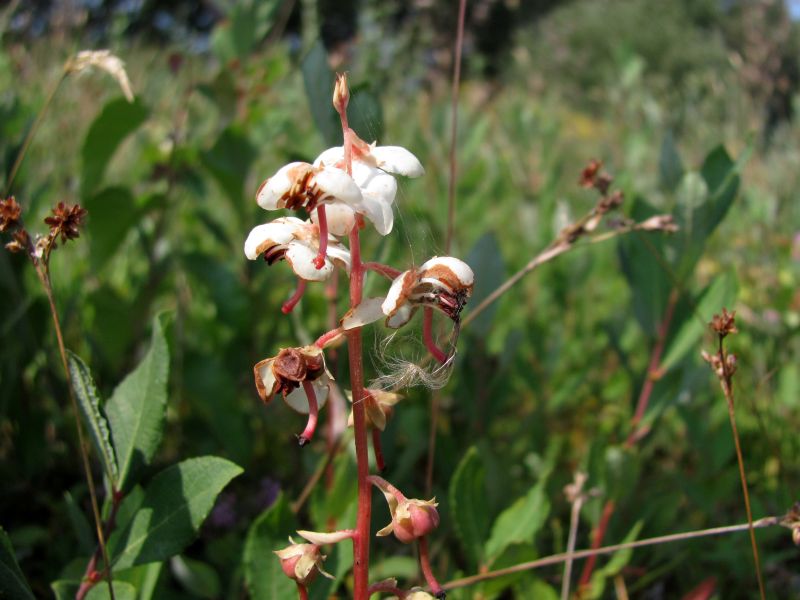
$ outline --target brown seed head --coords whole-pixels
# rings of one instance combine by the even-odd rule
[[[593,158],[582,171],[579,181],[580,185],[585,188],[591,188],[595,186],[595,181],[603,162]]]
[[[6,199],[0,200],[0,232],[4,232],[18,225],[21,214],[21,208],[12,195]]]
[[[619,207],[624,202],[624,196],[622,192],[618,190],[607,196],[603,196],[597,204],[597,211],[602,214],[604,214]]]
[[[13,236],[13,240],[5,245],[6,249],[13,253],[26,251],[30,243],[30,239],[28,233],[24,229],[14,232]]]
[[[735,311],[729,312],[723,306],[721,315],[714,314],[710,326],[720,337],[724,337],[730,334],[739,332],[738,331],[735,324]]]
[[[289,382],[299,383],[306,379],[307,372],[306,361],[302,353],[297,348],[284,348],[280,352],[275,359],[272,367],[273,372],[278,380],[285,380]]]
[[[68,205],[63,202],[59,202],[57,206],[53,208],[53,215],[44,219],[45,223],[50,227],[50,236],[54,241],[60,234],[63,244],[69,240],[78,238],[80,234],[79,230],[87,213],[87,211],[78,204],[72,206]]]

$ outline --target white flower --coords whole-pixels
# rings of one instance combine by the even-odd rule
[[[386,323],[390,328],[398,328],[407,323],[420,305],[427,305],[437,308],[456,321],[464,305],[472,292],[474,281],[474,274],[468,265],[461,260],[451,257],[434,257],[426,262],[417,269],[407,271],[398,276],[393,282],[386,297],[381,305],[382,313],[388,317]]]
[[[341,169],[316,167],[304,162],[294,162],[286,165],[271,177],[262,183],[257,192],[256,197],[257,204],[266,210],[273,210],[287,208],[293,210],[305,208],[309,213],[320,204],[342,202],[348,205],[357,206],[361,201],[361,192],[351,177]]]
[[[269,223],[257,226],[250,233],[244,245],[244,252],[251,261],[262,255],[270,265],[277,261],[285,258],[297,275],[304,280],[313,281],[322,281],[328,279],[333,272],[334,266],[342,268],[349,273],[351,260],[349,250],[334,237],[329,234],[325,263],[321,269],[315,268],[313,261],[318,253],[320,237],[318,227],[312,223],[293,217],[281,217]]]
[[[357,204],[347,203],[356,212],[362,214],[371,221],[380,235],[386,235],[393,229],[393,213],[392,206],[397,190],[397,183],[393,174],[415,177],[423,175],[424,170],[420,162],[410,151],[398,146],[378,146],[361,141],[350,129],[348,133],[352,140],[352,177],[361,192],[361,201]],[[344,169],[344,148],[341,146],[328,149],[318,156],[314,162],[314,166]],[[340,219],[345,222],[344,215]]]

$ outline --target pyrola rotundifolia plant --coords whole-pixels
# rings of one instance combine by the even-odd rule
[[[328,399],[331,382],[324,355],[326,348],[347,339],[353,407],[351,421],[354,431],[357,464],[358,508],[356,528],[328,533],[298,532],[308,543],[295,543],[276,552],[284,573],[296,581],[300,598],[307,598],[307,587],[319,573],[325,575],[321,546],[352,539],[354,555],[354,600],[365,600],[376,591],[391,592],[402,598],[431,597],[424,591],[399,589],[394,579],[369,584],[369,556],[371,484],[381,489],[387,501],[392,522],[376,534],[383,537],[392,534],[402,543],[418,543],[421,569],[434,596],[445,597],[431,570],[426,537],[440,524],[435,500],[410,499],[384,479],[369,474],[367,431],[371,427],[377,465],[382,466],[378,436],[399,396],[394,390],[367,389],[364,383],[361,328],[381,320],[393,330],[406,325],[421,308],[424,344],[434,359],[443,365],[453,357],[436,346],[432,333],[434,308],[447,316],[457,328],[461,311],[473,290],[473,272],[466,263],[454,257],[434,257],[415,268],[403,271],[380,263],[363,261],[360,246],[360,232],[374,229],[382,237],[391,233],[393,226],[393,205],[397,189],[396,175],[416,178],[425,172],[415,155],[401,147],[365,143],[348,125],[346,111],[349,98],[346,75],[337,76],[332,103],[341,118],[344,146],[327,149],[311,164],[296,161],[281,168],[258,188],[256,201],[264,210],[291,209],[309,218],[283,217],[252,229],[245,243],[245,254],[252,261],[262,256],[270,266],[284,258],[297,276],[297,289],[281,310],[290,313],[304,293],[308,282],[325,282],[340,268],[349,275],[350,310],[340,319],[338,327],[321,335],[313,345],[280,349],[278,353],[257,363],[254,368],[255,384],[261,398],[266,404],[279,393],[291,409],[308,416],[306,426],[298,436],[301,447],[313,438],[320,412]],[[363,298],[364,277],[369,270],[390,280],[384,297]]]

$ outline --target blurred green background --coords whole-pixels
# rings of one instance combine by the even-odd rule
[[[755,517],[784,513],[800,496],[800,337],[800,205],[798,201],[800,36],[793,5],[776,0],[476,0],[468,2],[462,84],[459,93],[457,210],[453,253],[472,264],[478,281],[472,306],[547,245],[564,226],[590,210],[596,199],[576,182],[589,159],[601,159],[627,198],[622,212],[634,217],[673,212],[683,230],[674,236],[642,234],[578,249],[537,270],[462,331],[452,382],[441,392],[432,494],[439,499],[443,523],[433,540],[434,566],[441,581],[565,550],[570,508],[561,489],[582,469],[600,493],[583,509],[577,547],[586,547],[605,500],[617,501],[606,542],[619,542],[638,524],[638,538],[745,521],[730,425],[718,382],[699,354],[716,343],[703,326],[723,305],[736,310],[740,332],[727,343],[738,357],[737,412]],[[316,444],[300,452],[293,437],[304,423],[278,402],[263,408],[252,385],[252,364],[284,347],[308,342],[328,328],[323,288],[313,286],[289,319],[278,310],[295,286],[289,268],[246,261],[241,246],[251,227],[271,219],[252,200],[259,184],[289,160],[309,160],[339,140],[329,103],[333,70],[348,72],[354,92],[350,118],[363,138],[412,149],[426,167],[425,178],[401,182],[392,236],[363,235],[364,254],[403,269],[444,251],[447,211],[450,91],[458,3],[441,0],[263,1],[42,0],[0,3],[0,146],[4,187],[21,144],[70,56],[85,48],[109,48],[125,61],[137,100],[127,104],[113,80],[99,71],[71,75],[59,88],[12,187],[31,230],[44,230],[42,220],[57,201],[79,202],[90,211],[84,236],[53,255],[53,279],[68,346],[85,358],[105,398],[147,349],[152,316],[168,310],[170,367],[167,432],[153,469],[202,453],[224,456],[246,469],[221,496],[198,540],[159,573],[155,598],[246,598],[243,546],[252,522],[277,499],[294,500],[325,455],[324,428]],[[0,262],[0,518],[37,597],[50,595],[49,582],[82,570],[93,548],[88,498],[76,453],[74,427],[44,294],[24,256],[1,252]],[[632,598],[681,598],[713,574],[716,598],[753,598],[757,588],[746,534],[648,548],[599,562],[597,582],[585,597],[618,598],[620,577]],[[425,496],[431,392],[412,388],[383,435],[388,478],[411,497]],[[335,459],[338,476],[319,484],[297,517],[304,528],[346,527],[354,514],[354,460],[347,449]],[[767,589],[773,598],[800,597],[800,555],[783,529],[758,532]],[[562,570],[552,567],[452,592],[452,598],[556,598]],[[624,444],[672,290],[678,297],[645,420],[651,432],[632,448]],[[408,582],[420,581],[410,548],[381,539],[373,543],[374,579],[395,575]],[[367,332],[369,376],[385,370],[393,357],[422,357],[412,329],[380,356],[381,330]],[[538,521],[517,538],[504,539],[496,518],[514,508]],[[383,526],[389,514],[376,495],[374,525]],[[347,576],[326,591],[347,598]],[[339,358],[335,375],[347,389],[346,361]]]

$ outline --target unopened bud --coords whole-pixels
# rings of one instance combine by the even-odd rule
[[[321,571],[320,567],[325,557],[321,554],[318,546],[314,544],[293,544],[282,550],[274,551],[280,560],[282,569],[286,576],[294,580],[301,585],[306,586],[310,583],[318,576]]]
[[[350,96],[349,89],[347,83],[347,73],[342,73],[336,75],[333,97],[333,105],[338,114],[344,114],[348,105]]]

